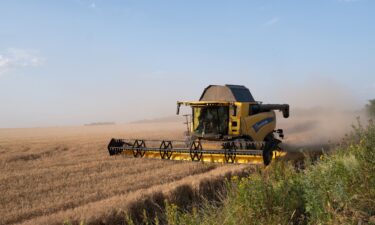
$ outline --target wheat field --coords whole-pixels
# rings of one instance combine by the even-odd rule
[[[180,185],[199,185],[200,181],[214,178],[229,172],[243,171],[246,166],[242,165],[231,165],[209,164],[151,159],[128,158],[123,156],[109,157],[106,147],[110,138],[115,137],[133,138],[137,137],[150,138],[170,138],[177,139],[182,138],[184,128],[179,122],[157,123],[95,126],[7,129],[0,129],[0,224],[60,224],[67,220],[74,221],[85,221],[90,224],[111,223],[110,219],[114,212],[125,211],[133,204],[146,195],[171,192]]]

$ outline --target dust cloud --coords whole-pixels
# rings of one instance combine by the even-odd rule
[[[349,88],[345,87],[338,82],[324,78],[316,78],[306,81],[305,83],[292,85],[284,85],[282,89],[276,91],[280,93],[283,100],[287,100],[290,105],[290,118],[284,120],[281,115],[278,115],[278,127],[284,129],[285,136],[284,143],[292,149],[308,147],[321,148],[329,144],[339,142],[345,135],[351,131],[353,123],[356,126],[358,117],[361,123],[366,123],[367,119],[360,102]]]

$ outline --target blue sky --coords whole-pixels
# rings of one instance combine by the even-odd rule
[[[124,122],[146,118],[154,118],[171,115],[175,112],[175,100],[197,100],[204,87],[210,84],[243,84],[251,89],[256,99],[272,103],[287,102],[299,107],[312,107],[318,105],[322,99],[331,99],[324,103],[333,107],[338,102],[359,107],[375,96],[375,0],[260,1],[184,1],[180,0],[142,1],[87,1],[83,0],[47,1],[31,1],[1,0],[0,8],[0,127],[16,127],[70,125],[98,121],[109,121]]]

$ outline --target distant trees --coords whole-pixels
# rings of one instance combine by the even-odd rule
[[[369,104],[366,105],[366,110],[369,116],[373,118],[375,118],[375,99],[371,99],[373,100],[369,100]]]

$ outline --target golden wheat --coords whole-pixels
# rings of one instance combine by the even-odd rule
[[[0,203],[0,224],[26,223],[31,224],[58,224],[67,219],[78,221],[84,219],[93,223],[98,220],[105,221],[112,217],[113,212],[120,209],[126,210],[130,203],[148,194],[173,190],[182,179],[187,185],[233,170],[242,170],[244,166],[225,166],[199,163],[129,158],[122,156],[109,157],[106,147],[110,137],[117,137],[172,138],[177,139],[182,137],[183,130],[174,123],[161,124],[140,124],[101,126],[16,129],[0,129]]]

